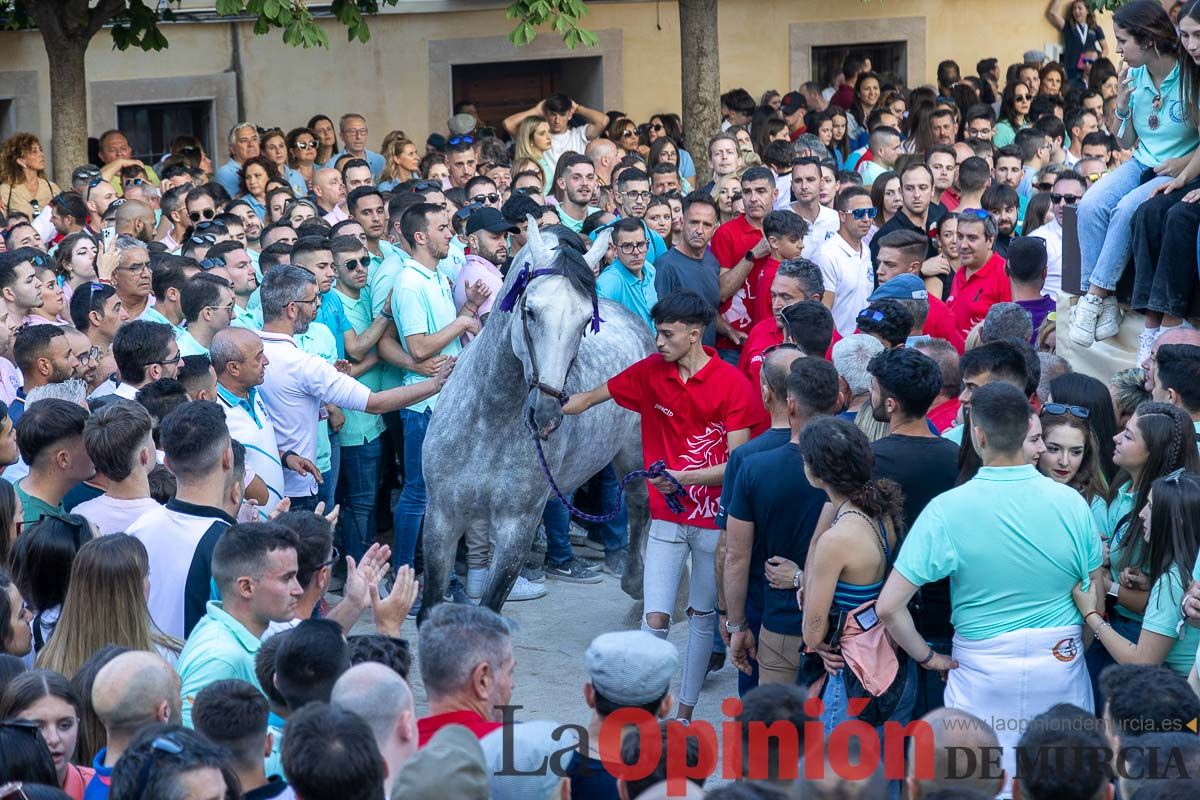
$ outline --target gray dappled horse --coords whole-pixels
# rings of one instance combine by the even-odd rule
[[[619,477],[643,467],[639,417],[609,401],[584,414],[563,419],[560,399],[567,394],[591,389],[655,351],[652,335],[642,320],[615,302],[597,299],[592,264],[598,264],[608,247],[609,233],[605,231],[585,256],[575,233],[559,225],[540,230],[530,217],[527,244],[513,264],[482,331],[463,352],[440,395],[425,438],[423,464],[428,500],[424,526],[424,592],[421,619],[444,597],[459,540],[469,528],[488,534],[493,543],[491,564],[481,603],[499,613],[526,559],[551,491],[536,454],[531,429],[537,430],[550,471],[563,493],[570,493],[611,462]],[[626,489],[630,553],[621,588],[633,598],[642,598],[642,551],[649,520],[646,480],[637,478]],[[512,311],[500,308],[511,293]],[[604,321],[594,333],[595,312]]]

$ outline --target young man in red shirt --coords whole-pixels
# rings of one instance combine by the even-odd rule
[[[952,312],[958,329],[965,337],[977,323],[983,320],[992,305],[999,302],[1011,302],[1011,287],[1005,267],[1005,259],[992,249],[999,230],[995,219],[985,211],[976,209],[956,214],[957,238],[961,267],[954,275],[947,304]]]
[[[752,386],[758,386],[764,350],[784,341],[783,309],[803,300],[820,301],[824,291],[824,283],[818,266],[807,259],[799,258],[785,261],[779,265],[770,289],[770,316],[754,325],[743,347],[738,367],[746,375]]]
[[[751,316],[751,330],[761,322],[771,319],[775,315],[772,287],[776,275],[782,262],[801,257],[809,226],[798,214],[789,210],[771,211],[763,220],[763,232],[771,251],[761,270],[755,290],[755,299],[753,307],[749,309]]]
[[[737,363],[740,350],[751,328],[759,281],[771,251],[763,233],[763,221],[772,210],[778,195],[774,175],[768,167],[754,167],[747,170],[741,178],[741,190],[745,213],[720,226],[711,240],[710,249],[720,265],[719,284],[721,301],[719,331],[717,347],[721,357],[733,365]]]
[[[697,293],[681,289],[664,297],[651,309],[658,353],[643,359],[589,392],[574,394],[563,407],[564,414],[579,414],[610,399],[641,415],[643,456],[647,465],[663,459],[669,475],[683,487],[683,493],[675,496],[682,506],[682,513],[674,512],[666,500],[675,485],[664,476],[650,481],[651,524],[646,547],[643,590],[645,613],[641,628],[666,639],[684,564],[692,557],[692,569],[688,593],[688,644],[680,690],[679,718],[690,719],[708,666],[717,619],[715,561],[719,533],[715,522],[726,463],[731,452],[749,439],[751,428],[767,420],[757,393],[743,375],[701,342],[703,331],[715,312]]]
[[[879,244],[876,270],[877,284],[881,286],[899,275],[910,274],[920,278],[922,264],[927,257],[928,238],[914,231],[898,230],[884,235]],[[960,354],[965,349],[965,336],[959,331],[957,321],[948,307],[939,297],[930,294],[927,298],[929,309],[921,333],[928,336],[948,340]]]

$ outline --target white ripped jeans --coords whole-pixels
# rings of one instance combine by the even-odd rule
[[[692,612],[688,619],[688,640],[679,692],[679,703],[695,707],[707,670],[717,618],[715,611],[717,599],[715,562],[719,531],[658,520],[652,520],[649,530],[644,563],[643,593],[645,614],[660,613],[670,617],[674,609],[677,591],[685,564],[691,554],[691,567],[687,605]],[[669,629],[652,629],[643,615],[642,628],[663,639],[667,638]]]

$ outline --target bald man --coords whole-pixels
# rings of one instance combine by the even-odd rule
[[[343,673],[336,682],[331,693],[331,704],[340,709],[354,713],[363,718],[370,727],[386,764],[385,796],[390,796],[392,784],[403,765],[416,753],[418,746],[418,735],[413,695],[407,683],[398,673],[382,664],[367,662],[355,666]]]
[[[336,169],[328,168],[323,168],[316,171],[314,175],[312,188],[314,197],[325,220],[332,225],[349,218],[345,205],[347,194],[341,174]]]
[[[141,202],[127,199],[116,209],[114,223],[117,234],[126,234],[146,243],[152,241],[156,223],[155,213],[151,207]]]
[[[965,711],[943,707],[930,712],[920,721],[929,726],[933,735],[933,775],[928,780],[913,773],[918,757],[913,751],[918,739],[911,739],[909,755],[909,774],[906,780],[910,800],[920,800],[939,790],[971,790],[991,798],[1003,789],[1004,775],[1000,765],[1000,746],[994,730],[988,724]]]
[[[607,186],[611,185],[612,170],[620,158],[620,153],[616,144],[606,138],[597,138],[588,143],[585,149],[585,155],[592,158],[599,186]]]
[[[92,800],[108,797],[110,780],[114,766],[141,729],[151,724],[162,723],[177,725],[181,722],[180,678],[174,669],[159,655],[144,651],[130,651],[117,656],[101,668],[94,681],[92,695],[94,711],[106,730],[107,746],[96,754],[93,764],[96,773],[85,790],[85,796]]]
[[[1146,376],[1144,384],[1146,391],[1153,393],[1155,380],[1155,358],[1159,347],[1169,344],[1183,344],[1200,345],[1200,330],[1180,325],[1168,328],[1156,340],[1150,352],[1149,357],[1142,361],[1139,366],[1146,370]]]

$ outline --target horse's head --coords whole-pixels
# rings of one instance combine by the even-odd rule
[[[566,382],[582,337],[589,326],[598,331],[599,320],[593,264],[598,264],[608,247],[609,233],[605,230],[585,255],[568,229],[539,231],[536,221],[529,217],[527,246],[513,268],[528,271],[511,286],[505,301],[514,315],[509,331],[512,350],[522,363],[528,390],[524,412],[531,430],[544,440],[561,424]]]

